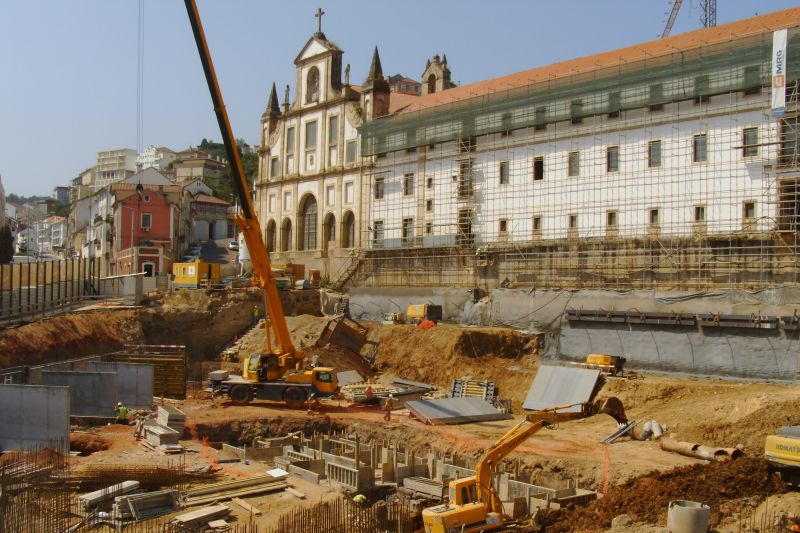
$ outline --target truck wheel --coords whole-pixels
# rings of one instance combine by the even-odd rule
[[[306,399],[306,394],[304,390],[298,387],[288,387],[284,392],[283,397],[288,406],[292,408],[301,408]]]
[[[249,403],[252,399],[252,393],[251,389],[249,385],[241,384],[237,384],[232,387],[229,392],[229,396],[232,401],[237,404],[245,404]]]

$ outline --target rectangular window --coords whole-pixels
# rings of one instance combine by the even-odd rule
[[[433,178],[431,177],[427,177],[426,180],[426,187],[429,189],[433,188]]]
[[[621,106],[621,94],[618,92],[614,92],[609,94],[608,114],[608,118],[617,118],[620,116]]]
[[[693,220],[697,223],[706,222],[706,210],[705,206],[694,206],[694,216]]]
[[[507,233],[508,223],[507,219],[500,219],[499,222],[499,232],[501,235]]]
[[[744,95],[750,95],[759,94],[761,91],[761,82],[760,65],[751,65],[745,67],[744,74]]]
[[[357,148],[355,139],[350,141],[347,141],[346,146],[346,163],[354,163],[356,159],[356,148]]]
[[[619,146],[608,146],[607,149],[607,173],[617,172],[619,169]]]
[[[425,226],[425,233],[428,234],[432,234],[432,228],[433,226],[432,222],[427,222]]]
[[[649,210],[649,224],[652,225],[658,225],[660,222],[660,213],[658,208],[653,208]]]
[[[499,161],[499,184],[504,185],[509,183],[509,161]]]
[[[377,177],[375,180],[374,199],[378,200],[384,198],[385,190],[385,179],[382,177]]]
[[[699,134],[693,136],[693,162],[697,163],[700,162],[707,162],[707,134]]]
[[[295,127],[291,127],[287,129],[286,140],[286,155],[290,155],[294,154],[295,140]]]
[[[694,91],[695,95],[694,102],[696,104],[700,104],[708,101],[710,89],[709,88],[709,78],[706,74],[701,76],[697,76],[694,81]]]
[[[579,176],[580,166],[580,151],[573,151],[568,153],[568,177],[575,177]]]
[[[757,156],[759,152],[758,139],[758,127],[753,127],[743,129],[743,157],[752,157]]]
[[[616,211],[608,211],[607,214],[606,225],[610,228],[616,228],[618,224],[618,212]]]
[[[413,243],[414,234],[413,225],[413,218],[404,218],[402,221],[402,239],[403,245],[409,245]]]
[[[284,192],[283,199],[283,211],[287,212],[291,210],[291,193],[289,192]]]
[[[382,248],[384,244],[384,226],[383,221],[374,221],[373,236],[373,243],[374,247],[378,248]]]
[[[539,156],[534,158],[533,163],[533,180],[535,181],[544,180],[544,156]]]
[[[403,178],[403,192],[404,196],[409,196],[414,194],[414,173],[406,173]]]
[[[649,91],[649,111],[661,111],[664,107],[663,103],[664,99],[663,90],[663,86],[664,85],[660,84],[650,86]]]
[[[335,187],[334,185],[330,185],[326,187],[326,205],[329,206],[333,206],[335,203]]]
[[[475,137],[469,136],[471,137],[461,138],[458,140],[459,150],[461,152],[474,152],[476,148],[476,141]]]
[[[747,221],[751,221],[756,218],[755,211],[755,201],[745,201],[743,204],[743,219]]]
[[[345,203],[352,204],[354,200],[354,182],[348,182],[344,184],[344,189]]]
[[[270,177],[275,178],[279,177],[280,173],[280,168],[279,161],[278,157],[272,157],[270,163]]]
[[[576,230],[578,227],[578,216],[575,214],[572,214],[568,215],[568,226],[569,230]]]
[[[432,212],[433,210],[433,201],[432,199],[428,199],[427,201],[426,199],[426,211],[428,212]]]
[[[648,167],[653,168],[661,166],[661,140],[655,140],[648,143]]]
[[[317,144],[317,121],[311,121],[306,123],[305,128],[305,150],[312,150],[316,148]]]
[[[579,100],[573,100],[570,105],[570,118],[572,124],[581,124],[583,117],[583,113],[582,102]]]
[[[534,216],[533,219],[533,228],[534,236],[537,236],[541,234],[542,228],[542,217],[540,216]]]
[[[542,130],[546,129],[546,107],[542,106],[535,109],[535,130]]]
[[[152,222],[152,215],[149,213],[141,213],[141,229],[144,230],[148,230],[151,228]]]
[[[339,131],[338,122],[338,115],[336,116],[331,116],[329,120],[329,126],[328,137],[329,145],[334,146],[338,143],[338,135]]]
[[[271,213],[276,211],[276,202],[277,204],[276,195],[275,194],[269,196],[268,205],[268,209]]]

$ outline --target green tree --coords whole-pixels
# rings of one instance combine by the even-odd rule
[[[14,239],[10,228],[8,225],[4,225],[0,230],[0,264],[10,264],[14,255]]]

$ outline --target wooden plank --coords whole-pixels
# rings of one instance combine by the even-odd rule
[[[306,497],[304,493],[291,487],[287,487],[286,490],[288,492],[294,496],[302,500]]]
[[[257,516],[261,514],[261,511],[257,508],[246,502],[240,498],[234,497],[232,500],[232,502],[238,505],[251,514]]]

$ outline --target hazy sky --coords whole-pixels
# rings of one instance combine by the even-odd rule
[[[315,10],[324,9],[323,32],[344,50],[344,64],[351,63],[351,82],[358,85],[365,78],[374,45],[378,45],[385,75],[399,73],[419,79],[429,56],[446,53],[454,82],[467,83],[658,38],[664,26],[672,0],[406,0],[402,2],[341,0],[197,0],[235,135],[257,144],[259,122],[273,80],[280,88],[294,82],[294,58],[316,28]],[[139,0],[2,0],[0,7],[0,173],[7,193],[50,195],[55,184],[67,185],[80,171],[94,164],[97,150],[137,147],[137,113]],[[140,0],[144,2],[143,145],[167,146],[178,151],[205,138],[221,140],[184,6],[181,0]],[[791,0],[718,0],[718,24],[794,6]],[[700,28],[700,0],[686,0],[672,34]]]

